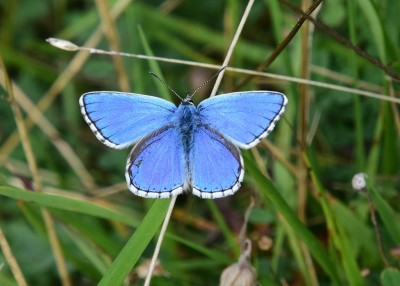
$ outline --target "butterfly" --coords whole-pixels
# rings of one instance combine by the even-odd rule
[[[88,92],[81,96],[79,102],[85,120],[100,141],[111,148],[121,149],[134,144],[127,161],[125,176],[129,190],[139,196],[149,198],[167,198],[189,191],[201,198],[219,198],[234,194],[239,188],[244,176],[244,166],[239,147],[247,149],[256,145],[272,131],[284,111],[288,100],[284,94],[271,91],[249,91],[224,94],[205,99],[196,107],[189,95],[177,106],[170,102],[157,97],[139,94],[108,91]]]

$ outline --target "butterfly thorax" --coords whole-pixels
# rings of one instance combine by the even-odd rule
[[[184,149],[188,151],[190,150],[190,145],[192,141],[194,127],[196,114],[195,115],[196,107],[192,103],[185,101],[178,107],[174,115],[175,119],[173,121],[175,125],[178,129],[181,137]]]

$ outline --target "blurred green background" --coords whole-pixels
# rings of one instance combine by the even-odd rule
[[[203,200],[189,194],[178,197],[159,257],[163,271],[152,280],[152,285],[217,285],[223,269],[237,261],[240,254],[239,232],[243,225],[247,225],[246,236],[252,240],[251,264],[256,270],[258,284],[264,285],[400,285],[398,269],[400,253],[399,192],[399,81],[356,53],[349,42],[378,60],[395,74],[400,73],[399,57],[400,53],[400,1],[339,0],[323,2],[312,16],[326,24],[337,35],[313,26],[308,20],[273,62],[261,71],[291,77],[283,79],[264,75],[248,79],[245,73],[226,71],[219,93],[247,90],[273,90],[284,92],[289,98],[288,109],[272,134],[254,149],[244,152],[246,171],[243,185],[234,196],[215,200]],[[127,190],[124,175],[128,150],[111,150],[97,141],[80,114],[78,99],[82,93],[98,90],[128,91],[164,97],[179,104],[179,100],[148,74],[149,70],[157,73],[181,95],[194,90],[213,75],[215,70],[201,67],[123,57],[118,59],[105,55],[63,51],[48,44],[45,39],[53,37],[69,40],[81,46],[221,65],[247,5],[247,1],[189,1],[177,0],[155,1],[0,1],[0,55],[2,59],[0,94],[0,285],[48,285],[112,285],[143,285],[143,280],[135,269],[151,258],[159,229],[169,202],[136,197]],[[295,26],[301,16],[292,6],[306,10],[312,1],[259,0],[254,3],[228,66],[255,71],[274,51]],[[22,142],[32,147],[31,153],[23,149],[17,127],[18,116],[12,108],[13,104],[21,109],[28,135]],[[359,192],[352,190],[351,179],[359,171],[368,174],[368,187]],[[26,155],[32,154],[39,169],[41,185],[33,175]],[[194,100],[198,103],[210,95],[212,83],[199,91]],[[13,101],[7,88],[4,66],[13,84]],[[254,206],[247,224],[244,218],[252,197]],[[15,259],[21,272],[12,272],[10,259]],[[317,82],[304,85],[294,81],[300,78]],[[340,43],[339,36],[347,40],[347,46]],[[325,88],[317,83],[331,83]],[[6,240],[12,252],[7,253]]]

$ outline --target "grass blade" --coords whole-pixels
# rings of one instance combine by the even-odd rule
[[[329,258],[329,255],[318,240],[301,222],[296,215],[282,197],[271,181],[268,180],[258,169],[253,163],[245,157],[245,164],[260,190],[260,193],[264,199],[272,202],[277,210],[294,230],[298,236],[308,247],[311,253],[320,265],[335,283],[339,285],[339,279],[337,274],[334,270],[335,268],[332,264]]]
[[[114,261],[110,268],[100,281],[98,285],[102,286],[109,285],[121,285],[124,280],[140,257],[158,230],[166,214],[170,200],[156,200],[142,221],[142,222],[128,241],[117,257]]]
[[[88,200],[81,199],[52,194],[39,193],[6,186],[0,186],[0,195],[19,200],[36,203],[40,206],[60,209],[73,212],[85,214],[115,221],[119,221],[131,226],[137,226],[138,222],[131,217],[133,217],[132,213],[126,212],[126,213],[116,208],[106,207]]]

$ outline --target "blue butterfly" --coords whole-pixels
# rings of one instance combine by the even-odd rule
[[[191,190],[193,194],[202,198],[219,198],[234,194],[239,188],[244,176],[244,164],[238,147],[247,149],[256,145],[272,131],[283,112],[288,100],[284,94],[270,91],[253,91],[229,93],[206,99],[196,107],[188,95],[177,108],[173,103],[157,97],[131,93],[99,91],[86,93],[82,95],[79,101],[84,118],[98,139],[109,147],[119,149],[135,144],[128,158],[126,168],[126,179],[129,190],[139,196],[149,198],[167,198]]]

